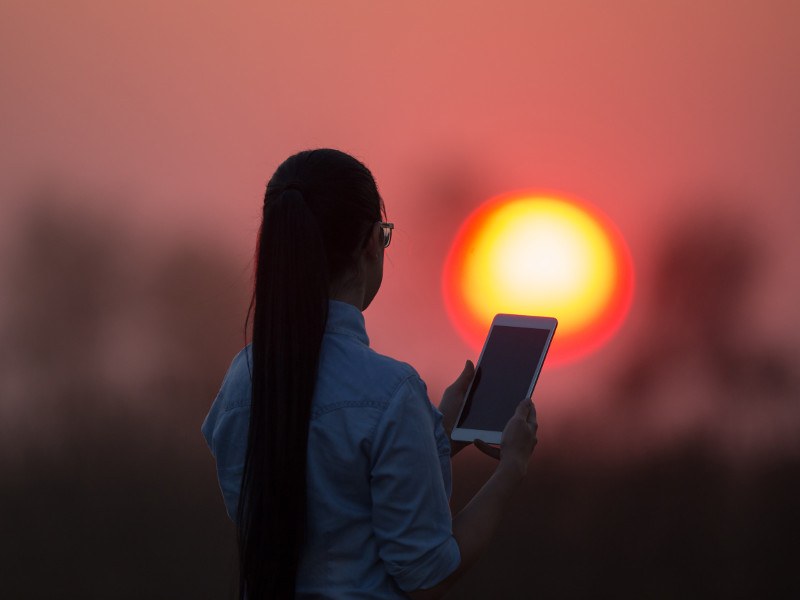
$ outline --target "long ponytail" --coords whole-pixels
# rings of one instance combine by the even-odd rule
[[[325,329],[331,280],[351,266],[360,238],[380,214],[382,204],[371,174],[360,162],[336,150],[314,150],[288,158],[271,179],[266,192],[256,257],[252,343],[252,394],[247,449],[238,508],[237,523],[240,569],[240,599],[292,598],[306,530],[306,470],[309,423],[323,335]]]

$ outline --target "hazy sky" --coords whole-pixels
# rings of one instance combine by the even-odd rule
[[[388,257],[385,288],[366,318],[376,347],[413,362],[436,390],[456,375],[470,352],[447,323],[439,292],[441,261],[459,222],[484,199],[518,187],[560,190],[593,203],[615,221],[630,245],[639,281],[646,281],[649,261],[665,225],[693,218],[699,203],[716,197],[710,208],[744,218],[768,247],[770,259],[753,306],[758,324],[772,333],[800,332],[795,308],[800,301],[796,274],[800,139],[800,4],[791,0],[744,1],[384,2],[353,1],[279,2],[5,0],[0,9],[0,189],[4,232],[13,228],[13,215],[25,193],[44,181],[74,190],[93,190],[113,204],[104,208],[164,235],[196,235],[230,248],[244,268],[252,250],[264,184],[276,165],[291,152],[314,146],[337,146],[362,158],[375,173],[397,233]],[[603,363],[603,353],[551,374],[551,385],[564,388],[578,371]],[[631,318],[608,348],[608,357],[624,346],[643,313],[640,296],[635,296]]]
[[[374,348],[415,365],[436,401],[475,352],[459,338],[444,309],[439,280],[448,247],[463,219],[487,199],[519,188],[559,191],[591,203],[614,221],[629,245],[636,277],[631,314],[607,346],[576,363],[544,370],[534,394],[540,430],[533,470],[508,511],[494,548],[459,589],[478,597],[491,584],[509,593],[535,585],[547,596],[587,595],[586,590],[611,589],[620,597],[677,596],[686,589],[713,590],[709,595],[739,597],[797,587],[797,471],[800,436],[800,0],[0,0],[0,464],[3,506],[17,518],[2,524],[3,588],[59,590],[50,595],[131,597],[232,593],[234,552],[211,461],[199,429],[243,326],[252,256],[266,181],[282,159],[301,149],[328,145],[354,153],[372,169],[396,229],[386,257],[384,286],[365,316]],[[455,507],[476,489],[494,461],[469,448],[454,461]],[[41,190],[63,206],[35,205],[24,221],[26,205]],[[742,472],[727,470],[705,453],[714,451]],[[609,457],[631,468],[603,468]],[[34,569],[47,563],[47,579]]]

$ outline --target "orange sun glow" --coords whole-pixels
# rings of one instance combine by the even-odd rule
[[[572,361],[595,350],[608,340],[623,321],[631,302],[633,286],[633,270],[629,252],[621,234],[607,217],[585,203],[548,194],[519,192],[497,197],[482,205],[468,217],[457,234],[446,260],[443,275],[443,293],[448,314],[459,332],[473,349],[480,351],[493,316],[498,313],[524,314],[557,317],[559,324],[547,360],[550,365]]]

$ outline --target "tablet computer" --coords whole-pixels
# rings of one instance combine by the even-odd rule
[[[452,440],[471,442],[477,438],[489,443],[499,444],[503,430],[521,400],[531,396],[543,364],[557,325],[557,319],[550,317],[544,317],[498,314],[494,318],[476,367],[476,371],[467,393],[463,406],[451,435]]]

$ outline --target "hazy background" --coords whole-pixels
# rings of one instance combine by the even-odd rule
[[[800,452],[800,247],[796,231],[800,216],[800,39],[796,35],[800,6],[793,1],[609,2],[155,2],[5,1],[0,8],[0,518],[0,590],[19,598],[220,598],[233,594],[234,542],[199,427],[233,354],[242,344],[254,242],[265,182],[282,158],[300,149],[327,145],[352,152],[371,166],[397,229],[387,259],[384,287],[365,317],[374,348],[416,365],[436,399],[474,353],[458,338],[444,311],[440,291],[441,263],[460,222],[485,199],[519,187],[559,190],[592,202],[615,222],[630,245],[637,280],[630,317],[607,347],[579,362],[545,371],[536,392],[541,438],[529,474],[490,552],[452,595],[479,599],[498,589],[502,598],[773,596],[797,590]],[[455,460],[455,506],[461,506],[493,464],[469,450]]]

